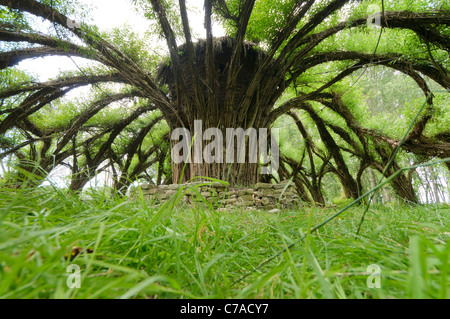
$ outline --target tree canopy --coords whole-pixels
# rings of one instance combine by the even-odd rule
[[[204,0],[204,33],[199,41],[193,38],[186,0],[134,0],[129,3],[150,21],[153,28],[149,32],[165,41],[166,58],[156,54],[149,39],[141,38],[123,25],[112,32],[104,33],[88,20],[89,10],[70,0],[0,0],[0,73],[0,157],[13,163],[13,175],[8,181],[26,180],[29,172],[44,178],[61,164],[71,169],[70,189],[80,191],[94,175],[106,170],[113,172],[115,190],[122,189],[140,177],[154,183],[177,183],[198,176],[218,178],[234,184],[251,185],[266,177],[259,174],[260,165],[251,163],[175,164],[171,161],[171,132],[178,127],[193,129],[195,120],[202,120],[205,128],[284,128],[278,142],[282,151],[279,170],[267,178],[277,180],[292,178],[302,199],[307,202],[326,203],[323,183],[333,175],[346,198],[358,198],[378,174],[392,175],[403,166],[429,159],[450,157],[450,72],[450,8],[447,1],[269,0]],[[33,75],[16,68],[21,61],[44,56],[80,57],[94,62],[88,67],[77,67],[51,80],[40,82]],[[412,172],[399,174],[391,186],[397,196],[411,202],[418,202]],[[70,92],[86,86],[91,93],[76,99],[67,98]],[[213,23],[221,24],[228,34],[224,37],[215,37]],[[387,167],[395,150],[400,145],[402,153]],[[413,126],[403,142],[401,135]]]

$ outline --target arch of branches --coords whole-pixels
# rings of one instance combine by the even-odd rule
[[[176,2],[183,34],[182,45],[164,4],[157,0],[148,1],[166,41],[170,58],[152,69],[103,37],[91,26],[83,24],[75,28],[67,16],[47,1],[25,0],[0,0],[0,7],[11,15],[29,14],[51,22],[56,32],[42,33],[25,24],[10,19],[0,22],[0,41],[4,44],[0,53],[0,69],[5,72],[24,60],[47,56],[82,57],[102,65],[94,72],[78,72],[45,82],[2,82],[0,94],[0,159],[13,158],[17,161],[19,176],[25,180],[29,171],[44,178],[61,164],[71,169],[71,190],[80,191],[94,175],[108,169],[112,170],[116,189],[125,187],[138,178],[146,175],[158,184],[183,181],[198,176],[214,177],[234,184],[249,185],[261,180],[258,165],[233,163],[190,164],[185,167],[170,162],[170,132],[177,127],[193,128],[195,120],[202,119],[204,128],[270,128],[280,116],[287,115],[291,117],[303,139],[305,148],[300,161],[283,154],[276,179],[292,178],[302,199],[308,202],[324,203],[322,180],[327,173],[335,174],[341,184],[346,197],[358,198],[362,191],[361,175],[369,167],[381,172],[400,141],[386,134],[363,127],[334,86],[357,71],[373,65],[383,66],[403,73],[413,79],[428,99],[428,109],[415,124],[402,147],[404,151],[423,157],[450,157],[450,132],[443,131],[433,137],[424,134],[425,127],[433,117],[433,97],[427,81],[431,79],[445,90],[450,89],[448,61],[435,61],[431,51],[450,52],[450,12],[442,9],[430,12],[382,11],[381,28],[385,30],[409,30],[427,49],[426,57],[386,52],[382,53],[341,49],[328,49],[323,44],[343,32],[367,28],[367,16],[331,24],[326,20],[354,1],[344,0],[318,1],[311,0],[291,1],[290,13],[284,16],[285,22],[275,35],[259,44],[248,41],[249,22],[255,7],[255,0],[233,1],[233,8],[225,0],[205,0],[205,40],[193,42],[185,1]],[[53,108],[64,108],[64,97],[71,91],[81,87],[89,87],[96,91],[95,98],[81,107],[61,125],[43,125],[38,116],[44,109],[49,117]],[[346,62],[339,72],[316,87],[296,85],[310,69],[333,62]],[[418,201],[411,182],[411,174],[400,174],[392,184],[398,196],[412,202]],[[232,36],[214,38],[212,26],[213,13],[234,29]],[[106,109],[114,105],[127,110],[120,117],[98,123],[94,120]],[[313,122],[323,146],[318,146],[299,114],[301,109]],[[344,127],[333,124],[318,111],[317,104],[332,111],[346,123]],[[345,152],[358,160],[358,171],[352,173],[345,158]],[[281,103],[280,98],[294,87],[296,95]],[[385,175],[390,176],[401,167],[395,160]],[[165,122],[167,130],[161,129],[161,122]],[[114,91],[114,83],[123,89]]]

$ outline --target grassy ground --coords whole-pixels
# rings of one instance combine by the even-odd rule
[[[449,298],[450,294],[450,217],[450,206],[418,206],[414,207],[386,206],[371,207],[359,236],[354,236],[363,208],[359,207],[351,209],[241,281],[234,283],[265,260],[300,238],[307,229],[334,214],[337,210],[305,207],[297,210],[272,214],[262,211],[241,211],[217,212],[206,207],[164,207],[157,209],[142,201],[110,200],[99,194],[91,200],[82,200],[57,190],[15,191],[0,189],[0,298]],[[367,282],[376,283],[376,279],[369,266],[381,269],[380,288],[369,288]],[[71,261],[70,253],[73,246],[92,249],[93,253],[81,253]],[[80,288],[70,289],[67,284],[76,283],[77,265],[80,271]]]

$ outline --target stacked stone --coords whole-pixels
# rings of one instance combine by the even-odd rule
[[[295,208],[300,204],[298,195],[296,193],[294,185],[284,181],[279,184],[257,183],[253,188],[247,187],[229,187],[225,184],[219,183],[209,183],[204,186],[205,182],[198,182],[181,185],[141,185],[141,187],[145,200],[151,200],[158,203],[164,202],[176,195],[179,188],[184,186],[180,194],[183,196],[182,201],[187,203],[202,202],[206,201],[212,204],[216,208],[231,208],[235,207],[250,208],[256,208],[268,210],[272,210],[278,208]],[[131,196],[134,197],[133,191]]]
[[[256,205],[258,207],[264,207],[264,209],[269,209],[278,208],[279,205],[282,208],[295,208],[300,204],[299,197],[297,194],[293,183],[289,183],[289,181],[284,181],[279,184],[257,183],[254,188],[254,193]]]

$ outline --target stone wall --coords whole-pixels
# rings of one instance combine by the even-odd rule
[[[255,208],[267,210],[271,210],[279,208],[297,208],[300,204],[300,200],[293,183],[289,184],[288,180],[278,184],[258,183],[252,187],[228,187],[226,184],[205,182],[198,182],[180,185],[161,185],[159,186],[148,184],[140,186],[145,200],[151,200],[157,204],[168,200],[177,194],[179,187],[183,196],[181,201],[189,203],[209,201],[215,208],[233,208],[238,207],[254,209]],[[131,196],[134,197],[133,190]]]

